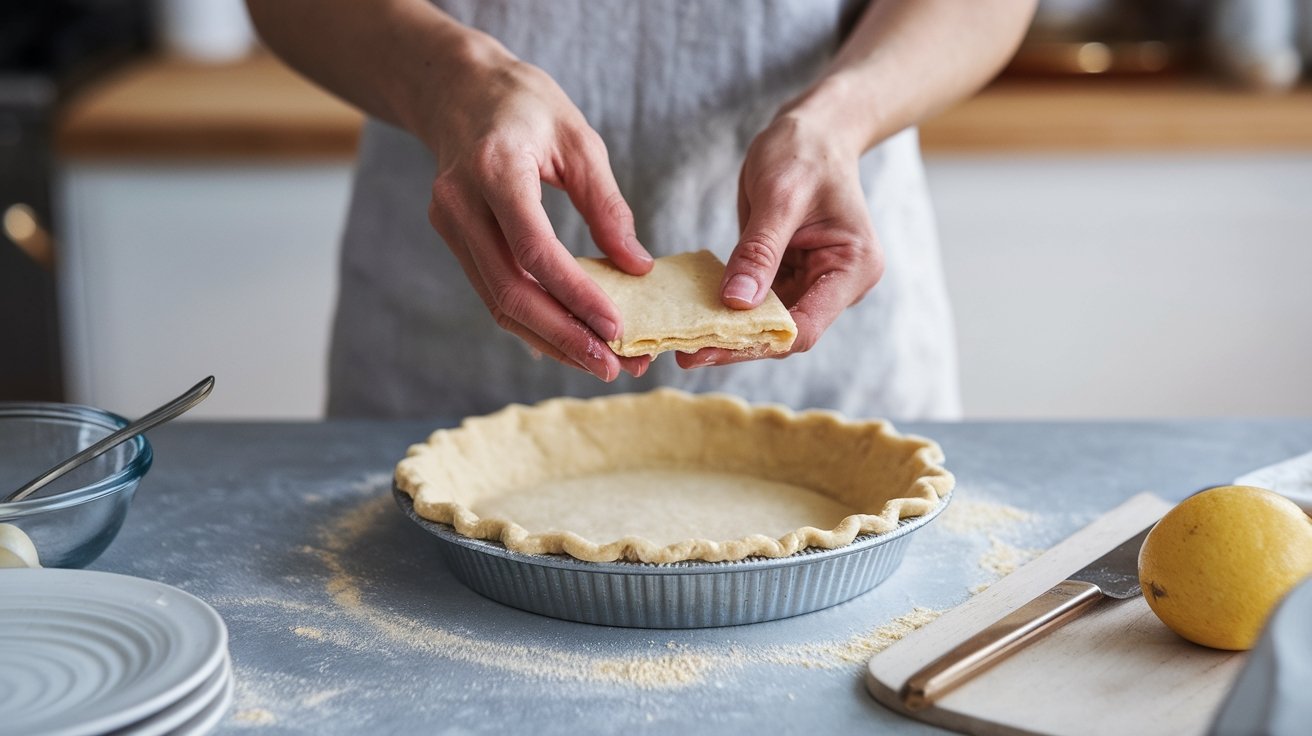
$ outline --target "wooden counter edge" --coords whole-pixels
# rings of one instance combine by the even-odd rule
[[[1003,80],[920,127],[922,149],[927,153],[1049,152],[1053,153],[1188,152],[1312,150],[1312,86],[1305,85],[1286,94],[1263,96],[1220,87],[1199,80],[1153,81],[1078,80],[1046,82]]]
[[[58,157],[81,160],[144,159],[353,159],[364,119],[360,112],[310,83],[266,52],[236,62],[220,65],[205,65],[167,57],[150,57],[128,64],[75,95],[62,110],[54,129],[54,146]]]
[[[350,158],[354,155],[364,117],[357,111],[318,88],[266,53],[224,66],[205,66],[164,57],[148,58],[123,68],[72,98],[55,127],[55,149],[65,159],[129,159]],[[1086,79],[1040,82],[1006,78],[920,127],[921,144],[925,154],[1179,152],[1312,150],[1312,86],[1304,86],[1286,95],[1259,96],[1213,86],[1201,81],[1127,81]]]

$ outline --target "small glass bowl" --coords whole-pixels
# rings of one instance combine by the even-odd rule
[[[0,503],[0,523],[12,524],[31,537],[44,567],[82,568],[91,563],[110,545],[121,527],[138,485],[152,464],[152,448],[144,436],[138,435],[64,475],[21,502]],[[127,424],[127,419],[102,410],[80,405],[40,402],[0,402],[0,499],[53,466]]]

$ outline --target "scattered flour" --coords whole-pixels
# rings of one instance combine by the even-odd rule
[[[319,542],[299,550],[317,559],[329,575],[323,587],[332,603],[315,604],[270,597],[216,599],[214,603],[253,611],[271,608],[307,616],[307,624],[291,626],[291,633],[307,646],[328,647],[394,657],[399,651],[420,652],[541,681],[616,686],[650,691],[671,690],[712,682],[714,677],[746,667],[770,665],[817,669],[858,669],[872,656],[939,617],[940,611],[919,607],[878,626],[838,640],[767,646],[729,644],[692,647],[683,644],[650,642],[649,649],[616,656],[597,654],[575,648],[516,644],[432,625],[375,603],[367,597],[368,577],[352,571],[354,552],[389,513],[395,513],[390,497],[376,495],[379,488],[390,485],[390,475],[364,478],[354,490],[372,496],[321,528]],[[231,723],[240,727],[278,724],[279,715],[320,708],[346,692],[354,699],[373,697],[365,685],[325,690],[312,681],[238,666],[236,709]],[[957,497],[939,520],[944,530],[956,535],[987,539],[989,546],[979,559],[979,567],[996,578],[1008,574],[1043,550],[1020,547],[1007,541],[1019,527],[1033,524],[1036,518],[1032,512],[982,499]],[[985,583],[970,590],[975,593],[989,585]]]
[[[239,665],[234,669],[235,689],[235,704],[231,722],[238,727],[272,726],[281,722],[280,715],[314,711],[330,700],[345,693],[351,692],[351,688],[324,688],[310,680],[278,673],[271,673]]]
[[[1040,555],[1044,550],[1040,548],[1020,548],[1001,539],[996,535],[990,534],[988,538],[990,543],[990,547],[979,560],[979,566],[1000,578],[1010,574],[1022,565]]]
[[[240,726],[262,726],[277,724],[277,718],[270,711],[260,708],[248,708],[240,710],[234,712],[232,716],[233,722]]]
[[[323,690],[305,696],[302,700],[302,704],[308,708],[314,708],[319,706],[330,699],[348,691],[344,688],[339,689]]]
[[[978,558],[978,567],[992,575],[991,580],[974,585],[968,591],[973,595],[982,592],[998,579],[1011,573],[1043,552],[1043,548],[1020,547],[1004,539],[1001,535],[1009,535],[1021,528],[1028,528],[1032,533],[1037,517],[1034,513],[1012,506],[980,498],[958,499],[953,501],[941,518],[944,529],[960,536],[984,537],[990,545]]]
[[[847,665],[864,665],[873,655],[882,651],[912,632],[934,621],[943,612],[917,606],[912,611],[869,631],[857,634],[844,641],[806,645],[771,647],[753,655],[757,660],[776,664],[798,666],[814,669],[824,669]]]
[[[390,499],[385,497],[363,503],[327,527],[321,538],[322,547],[302,549],[317,556],[330,574],[326,589],[341,611],[394,645],[540,679],[623,685],[644,689],[676,689],[704,681],[709,671],[739,668],[749,664],[790,664],[810,667],[837,668],[865,662],[869,656],[931,620],[936,613],[920,608],[870,631],[859,633],[844,641],[751,649],[735,648],[701,651],[679,649],[655,655],[635,654],[616,657],[600,657],[573,650],[531,645],[511,645],[501,641],[475,638],[405,617],[368,602],[362,592],[362,581],[349,571],[345,561],[362,536],[377,526],[382,515],[392,512]],[[359,645],[349,636],[343,637],[347,645]],[[324,632],[324,639],[337,640],[332,633]]]
[[[651,658],[611,659],[598,660],[592,664],[593,675],[600,681],[623,682],[644,689],[656,689],[688,685],[702,681],[707,671],[723,665],[713,657],[694,653],[680,653]]]
[[[269,597],[215,599],[214,603],[253,611],[274,608],[310,617],[306,624],[291,626],[291,633],[308,646],[327,646],[391,657],[397,650],[416,651],[536,680],[619,686],[648,691],[671,690],[707,683],[711,677],[750,666],[776,665],[818,669],[855,669],[865,664],[871,656],[936,618],[939,612],[920,607],[870,630],[856,632],[844,639],[788,645],[758,646],[731,644],[692,647],[674,642],[650,642],[647,650],[611,657],[573,648],[516,644],[440,627],[409,617],[368,600],[368,579],[353,572],[350,563],[363,538],[379,524],[385,514],[395,513],[390,497],[376,497],[354,507],[322,528],[318,545],[302,547],[301,552],[315,556],[329,574],[324,589],[333,602],[319,606]],[[322,690],[314,681],[238,666],[234,726],[276,725],[280,716],[315,709],[348,691],[353,699],[373,697],[366,686]]]
[[[946,530],[959,534],[965,534],[975,532],[987,532],[1021,523],[1033,522],[1034,515],[1030,512],[1008,505],[984,500],[955,498],[943,513],[940,521]]]
[[[214,596],[206,598],[212,605],[250,608],[270,607],[292,612],[320,614],[323,610],[321,606],[294,600],[267,596],[239,597],[227,596]]]
[[[310,639],[317,641],[322,641],[328,638],[324,631],[318,628],[305,626],[297,626],[292,629],[297,636]]]

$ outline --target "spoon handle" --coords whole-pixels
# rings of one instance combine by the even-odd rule
[[[214,376],[209,376],[175,399],[103,438],[99,441],[48,470],[4,498],[3,502],[20,501],[59,477],[121,443],[176,417],[193,407],[209,395],[214,385]]]

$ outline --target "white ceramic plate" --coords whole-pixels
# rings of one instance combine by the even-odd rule
[[[210,707],[222,699],[224,692],[231,690],[233,683],[233,678],[230,660],[226,656],[220,667],[195,690],[161,711],[120,730],[114,731],[111,736],[161,736],[172,733],[188,724],[192,719],[200,717]]]
[[[203,736],[211,732],[222,719],[233,702],[234,680],[230,677],[224,689],[214,701],[200,713],[174,731],[171,736]]]
[[[97,571],[57,569],[0,570],[0,667],[0,721],[10,732],[39,736],[87,736],[126,727],[160,712],[192,693],[219,670],[227,655],[227,632],[222,620],[209,605],[182,590],[154,581]]]

